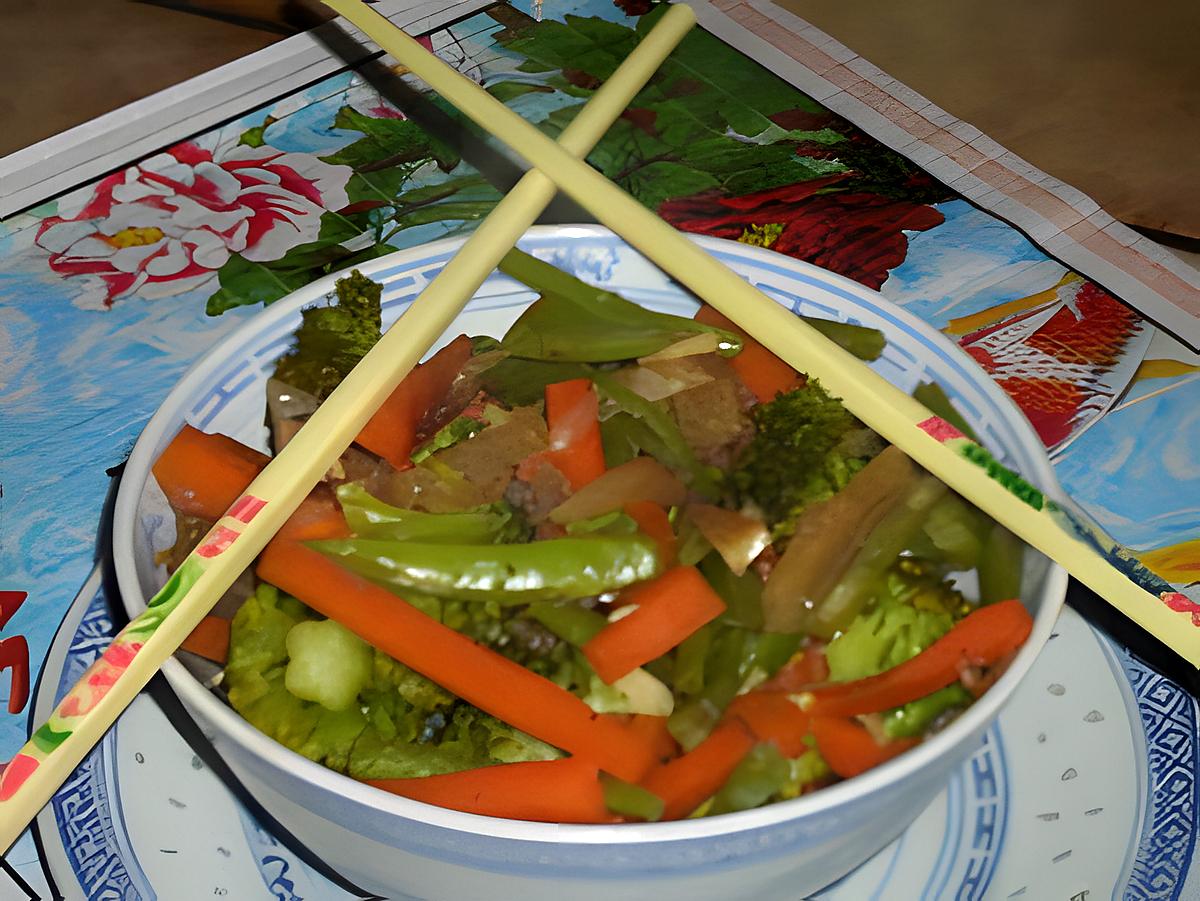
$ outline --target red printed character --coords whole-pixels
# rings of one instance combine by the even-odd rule
[[[24,636],[14,636],[0,639],[0,673],[6,670],[11,670],[11,679],[8,706],[8,711],[13,714],[21,713],[27,703],[29,692],[29,651],[27,642]],[[27,593],[19,591],[0,591],[0,629],[3,629],[27,598]]]

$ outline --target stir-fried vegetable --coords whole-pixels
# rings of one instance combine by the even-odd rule
[[[852,476],[867,464],[873,448],[857,446],[854,433],[860,428],[852,415],[814,380],[809,380],[805,385],[755,407],[752,412],[755,429],[754,438],[738,460],[732,474],[732,481],[743,503],[749,503],[761,510],[777,535],[790,534],[797,517],[810,505],[829,499],[848,484]]]
[[[338,561],[341,566],[400,593],[407,591],[453,600],[488,601],[503,604],[519,604],[590,597],[655,577],[662,568],[653,542],[638,534],[626,536],[568,537],[525,544],[497,545],[440,544],[351,538],[313,542],[311,546]]]
[[[540,298],[525,311],[505,336],[501,346],[513,356],[539,360],[597,363],[635,359],[653,354],[698,332],[715,333],[719,339],[718,351],[728,355],[736,354],[742,345],[739,336],[731,331],[685,318],[651,311],[608,291],[592,287],[515,248],[501,262],[499,269],[540,292]]]
[[[410,373],[264,552],[233,619],[206,619],[184,646],[226,664],[222,687],[233,707],[266,734],[328,767],[405,797],[479,814],[559,822],[651,821],[720,814],[787,800],[881,764],[943,727],[998,677],[1031,628],[1020,602],[1021,544],[856,421],[835,398],[706,306],[692,319],[652,312],[514,250],[502,268],[540,294],[502,340],[459,336]],[[378,334],[378,292],[358,275],[339,283],[337,305],[306,311],[295,349],[280,362],[270,404],[275,448],[281,447]],[[176,563],[249,484],[268,458],[229,439],[183,428],[153,469],[180,522],[177,546],[163,559]],[[882,350],[879,333],[853,325],[812,323],[833,339],[868,359]],[[954,579],[961,572],[977,573],[979,590],[968,597]],[[950,418],[954,410],[935,387],[919,389]]]

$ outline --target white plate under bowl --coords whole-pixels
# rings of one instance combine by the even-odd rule
[[[927,805],[971,753],[1046,641],[1064,598],[1066,574],[1035,554],[1027,554],[1022,595],[1036,618],[1033,634],[1004,677],[954,725],[912,751],[862,776],[800,799],[715,818],[669,823],[610,826],[564,826],[493,819],[441,809],[376,791],[310,762],[262,735],[200,686],[176,660],[163,668],[181,698],[215,736],[230,765],[266,807],[311,847],[357,883],[393,897],[449,898],[600,899],[653,896],[657,899],[798,898],[841,876],[894,839]],[[275,360],[289,345],[303,306],[322,300],[332,290],[333,276],[293,293],[244,325],[191,368],[151,420],[131,454],[114,515],[114,548],[119,583],[128,612],[136,615],[166,578],[153,553],[173,542],[172,519],[149,473],[152,462],[185,422],[265,448],[264,385]],[[890,340],[875,369],[906,392],[922,381],[936,380],[994,453],[1051,496],[1059,494],[1044,450],[1023,416],[978,367],[942,336],[868,289],[826,271],[759,248],[710,238],[693,239],[781,304],[799,313],[880,328]],[[533,228],[521,241],[522,248],[580,277],[656,309],[690,315],[696,302],[618,238],[596,225]],[[383,285],[384,324],[394,321],[462,244],[458,238],[403,251],[359,267]],[[441,341],[460,333],[501,335],[534,296],[507,276],[493,273]]]

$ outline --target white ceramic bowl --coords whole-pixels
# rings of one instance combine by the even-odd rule
[[[391,898],[610,901],[614,898],[796,900],[841,876],[892,840],[923,810],[973,750],[1046,641],[1064,598],[1066,575],[1036,554],[1027,554],[1022,595],[1037,620],[1031,637],[1003,678],[962,717],[923,745],[858,778],[792,801],[709,819],[653,824],[565,826],[488,818],[442,809],[377,791],[312,763],[262,735],[201,686],[176,659],[163,666],[167,677],[251,792],[303,841],[358,884]],[[204,356],[179,383],[143,431],[126,469],[116,507],[114,537],[118,581],[130,616],[140,612],[166,576],[153,562],[154,551],[173,543],[173,523],[149,467],[184,422],[265,448],[264,385],[275,359],[288,347],[301,310],[333,289],[332,275],[267,308]],[[990,448],[1042,489],[1057,494],[1052,471],[1037,436],[1006,396],[953,344],[876,293],[838,276],[768,251],[718,239],[697,238],[697,242],[780,302],[799,312],[881,328],[888,337],[887,349],[874,368],[907,392],[922,380],[937,380]],[[612,233],[595,226],[533,228],[520,243],[524,250],[654,308],[691,315],[696,303]],[[394,320],[462,243],[456,238],[402,251],[359,268],[384,283],[384,325]],[[504,275],[493,274],[443,340],[460,333],[501,335],[534,295]]]

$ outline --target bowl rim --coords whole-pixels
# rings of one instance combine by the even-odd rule
[[[866,797],[892,783],[906,780],[991,723],[1024,677],[1048,639],[1065,600],[1067,573],[1049,560],[1042,590],[1043,600],[1029,638],[999,680],[947,728],[911,750],[863,774],[798,798],[716,817],[654,823],[600,824],[559,824],[506,819],[461,812],[398,796],[356,781],[294,752],[259,731],[202,685],[174,656],[161,667],[175,691],[227,738],[265,764],[355,804],[436,827],[497,839],[587,845],[622,845],[702,839],[777,825],[815,815]],[[251,333],[297,313],[300,308],[329,294],[345,269],[316,280],[245,320],[197,359],[166,396],[140,434],[127,463],[114,508],[112,548],[122,603],[131,618],[145,608],[133,556],[137,511],[155,447],[178,412],[172,409],[207,377]],[[961,356],[961,349],[937,330],[872,289],[817,266],[764,248],[719,238],[688,234],[688,238],[710,251],[737,249],[739,257],[821,279],[878,306],[882,301],[891,316],[934,343]],[[1063,496],[1047,454],[1027,418],[994,381],[980,379],[974,384],[994,402],[1016,414],[1015,427],[1036,451],[1032,471],[1023,474],[1046,494],[1059,500]],[[367,276],[421,258],[458,250],[468,237],[458,235],[407,248],[354,267]],[[532,226],[520,240],[546,238],[622,239],[604,226],[585,224]]]

